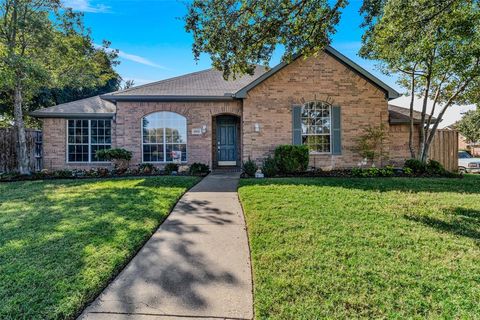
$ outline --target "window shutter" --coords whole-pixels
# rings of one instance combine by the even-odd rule
[[[301,121],[301,117],[302,107],[299,105],[294,105],[292,108],[292,144],[295,145],[301,145],[302,143],[302,138],[301,133],[302,135]]]
[[[341,108],[338,106],[332,106],[332,154],[335,155],[341,155],[342,151],[341,138]]]

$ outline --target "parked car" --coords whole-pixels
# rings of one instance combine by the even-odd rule
[[[480,173],[480,158],[476,158],[466,151],[459,151],[458,156],[458,162],[459,172],[466,173]]]

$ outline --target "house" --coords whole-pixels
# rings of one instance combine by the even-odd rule
[[[196,162],[208,164],[212,167],[237,166],[249,158],[259,163],[273,152],[275,147],[282,144],[307,144],[311,150],[310,165],[322,168],[355,167],[362,160],[355,150],[358,138],[366,127],[384,125],[389,131],[389,140],[386,146],[392,163],[401,164],[409,155],[408,146],[409,118],[404,108],[389,108],[388,101],[399,96],[395,90],[331,47],[327,47],[317,55],[307,58],[298,57],[288,64],[283,63],[269,70],[258,66],[253,74],[225,82],[221,72],[211,69],[193,73],[120,91],[35,111],[31,115],[43,119],[44,145],[44,166],[49,169],[101,167],[109,164],[99,162],[94,153],[98,150],[115,147],[125,148],[133,152],[132,166],[142,163],[164,164],[175,161],[190,164]]]

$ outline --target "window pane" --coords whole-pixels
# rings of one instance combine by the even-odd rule
[[[187,124],[186,118],[178,114],[171,112],[157,112],[144,117],[142,122],[143,138],[144,147],[143,148],[143,158],[145,162],[157,162],[172,161],[172,151],[182,151],[182,160],[186,161]],[[165,155],[163,147],[166,143],[167,151]]]
[[[312,102],[304,105],[302,112],[302,143],[308,146],[311,152],[321,152],[326,153],[330,152],[330,134],[331,130],[330,111],[331,108],[329,104],[322,102]]]

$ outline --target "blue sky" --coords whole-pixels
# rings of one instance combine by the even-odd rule
[[[180,19],[186,14],[185,2],[178,0],[64,0],[65,4],[79,11],[85,12],[85,25],[91,29],[94,41],[100,44],[104,38],[112,42],[112,48],[120,50],[120,64],[116,69],[125,80],[134,80],[137,85],[209,68],[211,63],[207,55],[203,57],[196,63],[191,52],[192,36],[184,31],[184,22]],[[394,78],[383,75],[375,69],[375,62],[360,59],[357,54],[360,47],[362,31],[359,27],[362,20],[358,12],[362,0],[350,0],[350,4],[343,12],[341,21],[333,38],[332,46],[396,89],[400,90]],[[271,62],[271,67],[280,61],[278,54]]]

